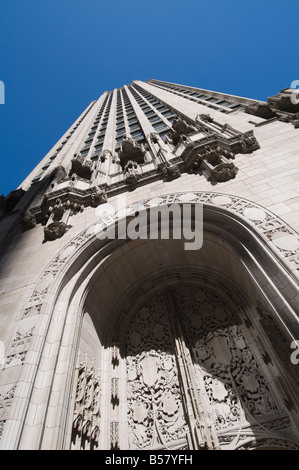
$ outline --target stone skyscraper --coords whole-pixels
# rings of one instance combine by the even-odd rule
[[[156,80],[138,81],[106,93],[90,104],[74,124],[17,189],[0,199],[0,235],[1,245],[0,288],[0,449],[261,449],[299,449],[299,328],[298,317],[299,237],[299,108],[292,89],[286,89],[264,102]],[[185,208],[195,238],[197,227],[201,229],[202,245],[194,246],[176,232],[178,219]],[[169,216],[167,228],[162,226],[165,215]],[[158,215],[153,232],[152,214]],[[203,216],[202,225],[198,217],[201,208]]]

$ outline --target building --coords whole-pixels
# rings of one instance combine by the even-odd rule
[[[0,333],[0,449],[142,449],[299,449],[299,358],[298,287],[299,265],[299,108],[293,89],[286,89],[264,102],[156,80],[138,81],[102,95],[90,104],[73,125],[16,190],[1,198]]]

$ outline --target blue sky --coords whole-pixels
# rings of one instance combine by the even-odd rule
[[[92,100],[96,99],[105,91],[131,83],[133,79],[145,80],[153,78],[264,100],[299,79],[298,60],[298,0],[251,0],[247,2],[232,0],[150,0],[107,1],[97,0],[1,0],[0,7],[0,79],[5,85],[5,104],[0,106],[0,193],[5,195],[15,189],[58,140]]]

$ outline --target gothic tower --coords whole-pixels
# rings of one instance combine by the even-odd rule
[[[166,450],[189,449],[299,449],[299,326],[298,317],[299,237],[299,106],[292,89],[286,89],[264,102],[151,79],[146,82],[137,81],[104,94],[89,106],[18,188],[0,199],[0,290],[0,449]]]

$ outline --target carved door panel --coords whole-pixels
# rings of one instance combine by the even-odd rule
[[[126,360],[127,366],[127,391],[128,411],[129,445],[131,449],[148,449],[161,448],[168,449],[188,448],[187,437],[188,427],[185,416],[178,372],[175,355],[174,342],[164,293],[157,295],[140,310],[132,323],[127,336]]]
[[[160,449],[206,448],[213,449],[228,445],[234,446],[237,442],[235,436],[241,434],[268,416],[273,417],[277,411],[277,406],[266,381],[230,306],[212,291],[200,289],[192,286],[170,288],[155,295],[137,312],[128,332],[126,350],[129,447],[133,449]]]
[[[220,445],[235,444],[242,434],[255,427],[262,431],[261,422],[273,419],[278,411],[276,402],[255,356],[254,348],[248,342],[232,308],[212,291],[187,287],[175,289],[174,293],[179,313],[184,319],[185,329],[194,360],[197,365],[196,369],[204,385],[204,393],[208,400],[208,411],[209,421],[217,433]]]

